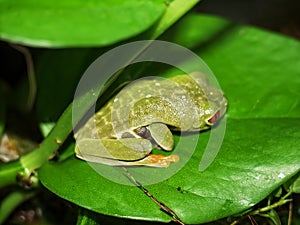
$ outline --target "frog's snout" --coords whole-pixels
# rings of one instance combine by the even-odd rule
[[[221,114],[220,111],[217,111],[211,118],[207,120],[208,124],[212,124],[216,122],[220,119]]]
[[[220,103],[218,107],[219,108],[211,117],[206,120],[206,124],[210,126],[211,126],[218,122],[225,114],[227,110],[228,101],[227,100],[223,95],[222,101],[220,101]]]

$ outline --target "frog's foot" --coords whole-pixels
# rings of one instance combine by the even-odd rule
[[[148,156],[138,162],[141,163],[143,165],[153,167],[161,167],[165,168],[169,167],[169,166],[173,161],[174,163],[179,161],[179,156],[174,154],[169,156],[157,155],[153,154],[149,154]]]
[[[179,161],[179,156],[174,154],[169,156],[157,155],[153,154],[149,154],[149,155],[142,159],[134,161],[125,161],[112,159],[104,158],[101,159],[101,163],[103,164],[115,166],[144,166],[148,167],[165,168],[169,167],[172,162],[174,162],[174,163]]]

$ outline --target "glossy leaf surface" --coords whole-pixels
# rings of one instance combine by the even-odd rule
[[[139,34],[147,29],[157,21],[166,9],[164,2],[160,0],[142,1],[131,0],[127,1],[116,0],[112,1],[107,0],[103,1],[96,1],[92,0],[84,1],[79,0],[55,1],[47,0],[43,1],[29,0],[20,4],[19,1],[0,0],[0,18],[1,22],[0,33],[0,38],[32,46],[56,47],[75,46],[99,46],[108,45],[133,36]]]

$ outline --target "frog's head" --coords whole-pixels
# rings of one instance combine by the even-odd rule
[[[212,92],[208,93],[208,109],[204,110],[204,115],[200,116],[205,119],[201,119],[200,122],[200,130],[208,129],[209,128],[215,124],[223,117],[226,112],[227,106],[227,99],[224,97],[222,92],[220,91],[218,92]],[[218,99],[210,99],[210,97],[216,97],[214,96],[218,95]]]
[[[201,88],[204,94],[205,98],[202,97],[201,105],[199,105],[199,114],[200,118],[198,119],[198,123],[194,123],[193,128],[195,130],[203,130],[208,129],[216,123],[223,117],[226,112],[228,103],[226,98],[224,96],[223,92],[219,89],[211,85],[210,84],[207,79],[203,74],[196,72],[189,75],[197,82],[197,83]]]

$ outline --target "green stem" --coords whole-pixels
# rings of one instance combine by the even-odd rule
[[[29,89],[27,101],[26,109],[29,113],[30,110],[32,110],[35,100],[36,97],[37,87],[35,75],[33,60],[30,52],[29,49],[23,46],[12,44],[10,46],[17,50],[23,54],[26,62],[27,68],[27,72]]]
[[[163,33],[180,18],[194,6],[201,0],[175,0],[167,4],[167,9],[164,14],[156,25],[151,29],[147,32],[146,31],[147,38],[151,39],[155,39],[161,35]]]
[[[39,147],[28,154],[23,156],[18,160],[0,165],[0,188],[5,186],[12,185],[17,185],[17,180],[16,178],[18,174],[26,169],[30,171],[37,169],[41,166],[57,153],[56,152],[71,132],[72,130],[72,105],[71,103],[59,119],[56,125],[52,131],[46,139],[41,143]]]
[[[272,209],[276,208],[285,204],[292,201],[291,199],[282,199],[284,198],[280,199],[279,201],[267,206],[256,210],[251,213],[251,215],[260,215],[260,214],[271,210]]]
[[[10,194],[1,202],[0,207],[0,224],[3,224],[7,218],[15,208],[23,202],[27,200],[33,196],[34,194],[34,192],[26,192],[18,190],[18,191],[13,192]]]
[[[59,119],[56,125],[46,139],[42,142],[38,148],[28,154],[21,157],[20,161],[23,167],[28,169],[31,171],[37,169],[50,159],[55,156],[57,151],[72,131],[72,104],[70,104]]]
[[[17,175],[23,168],[19,160],[8,163],[5,163],[0,165],[0,188],[6,186],[14,184],[17,184]]]

